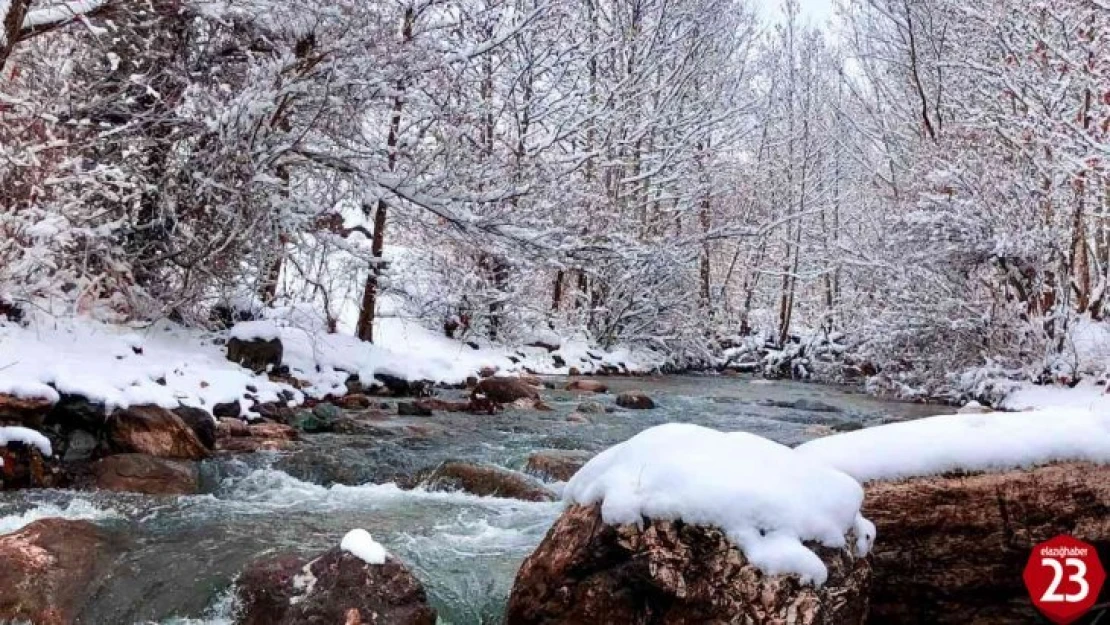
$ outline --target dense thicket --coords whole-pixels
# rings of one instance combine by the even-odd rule
[[[802,376],[816,369],[781,360],[822,350],[880,372],[874,383],[907,394],[990,387],[1002,378],[1079,378],[1083,335],[1110,312],[1110,183],[1106,168],[1110,119],[1110,11],[1099,0],[995,1],[970,8],[954,0],[850,0],[831,36],[802,22],[792,1],[771,24],[760,24],[743,0],[350,0],[270,2],[266,0],[0,0],[0,298],[126,320],[170,316],[194,324],[211,323],[213,308],[308,302],[336,328],[371,341],[374,315],[404,313],[455,335],[524,342],[540,331],[584,334],[603,346],[638,342],[666,352],[678,364],[710,364],[730,345],[773,351],[775,371]]]

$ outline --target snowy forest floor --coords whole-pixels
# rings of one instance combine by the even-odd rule
[[[601,375],[640,375],[660,372],[668,366],[663,356],[645,349],[619,348],[607,351],[592,347],[583,339],[544,334],[522,346],[487,345],[450,339],[409,319],[379,318],[374,345],[347,335],[335,334],[286,312],[282,318],[240,323],[227,332],[190,329],[165,321],[142,327],[113,325],[78,317],[38,317],[19,324],[0,324],[0,394],[57,401],[60,394],[81,396],[111,408],[153,403],[168,408],[184,405],[211,410],[217,403],[240,402],[244,415],[251,411],[252,402],[272,402],[291,397],[293,402],[346,395],[348,379],[356,378],[364,385],[377,385],[381,376],[455,386],[481,374]],[[730,350],[718,364],[729,371],[838,383],[850,378],[842,372],[856,370],[851,379],[876,394],[887,389],[860,374],[856,365],[821,355],[836,354],[837,338],[799,342],[793,349],[761,351],[751,344]],[[1028,410],[1053,406],[1093,408],[1108,401],[1105,377],[1084,379],[1073,386],[1008,382],[1001,393],[996,385],[982,387],[983,402],[1005,410]],[[231,337],[243,340],[280,338],[283,346],[282,362],[297,382],[296,389],[280,376],[258,375],[226,359],[225,346]],[[734,367],[738,352],[744,364]]]

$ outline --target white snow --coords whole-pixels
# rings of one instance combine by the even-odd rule
[[[35,430],[20,426],[0,426],[0,447],[6,446],[13,442],[18,442],[30,446],[36,447],[42,455],[48,457],[52,455],[52,451],[51,444],[47,438]]]
[[[810,441],[797,448],[798,454],[839,469],[861,481],[932,475],[953,471],[984,471],[1028,467],[1055,461],[1078,460],[1105,463],[1110,461],[1110,404],[1102,403],[1097,410],[1065,407],[1044,409],[1031,412],[945,415],[869,428]]]
[[[340,545],[341,549],[347,551],[371,565],[380,565],[385,563],[387,554],[386,550],[380,543],[376,542],[365,529],[351,529],[343,538]]]
[[[673,423],[653,427],[591,459],[568,483],[563,493],[566,504],[600,504],[603,521],[614,524],[641,524],[644,517],[660,520],[682,520],[693,524],[717,526],[744,552],[750,562],[769,575],[796,574],[804,581],[822,585],[828,576],[826,565],[802,542],[811,540],[830,547],[844,547],[846,533],[855,528],[860,535],[855,548],[860,555],[866,554],[874,537],[874,527],[859,515],[864,490],[848,475],[799,455],[787,447],[745,432],[726,433],[695,425]]]
[[[83,396],[91,401],[104,403],[107,409],[152,403],[169,409],[184,404],[211,410],[214,404],[241,400],[248,387],[256,389],[252,394],[261,402],[278,401],[282,390],[301,396],[295,389],[271,381],[227,360],[222,346],[215,341],[216,335],[163,322],[144,328],[131,328],[80,318],[37,318],[27,327],[0,323],[0,392],[23,397],[38,397],[57,402],[60,392]]]
[[[106,4],[109,0],[71,0],[42,8],[29,11],[24,18],[23,25],[24,29],[51,25],[80,17],[97,9]]]
[[[1079,408],[1095,411],[1100,409],[1110,413],[1110,397],[1107,387],[1096,385],[1091,379],[1085,379],[1074,387],[1055,385],[1043,385],[1023,384],[1003,400],[999,406],[1004,409],[1016,411],[1052,407]]]

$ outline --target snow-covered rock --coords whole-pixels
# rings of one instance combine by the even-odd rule
[[[953,471],[973,472],[1028,467],[1056,461],[1085,461],[1110,463],[1110,401],[1102,409],[1068,408],[1045,409],[1030,412],[945,415],[879,426],[813,440],[797,448],[798,454],[838,469],[862,481],[942,474]]]
[[[429,606],[426,593],[420,581],[396,558],[387,555],[381,563],[371,563],[343,548],[336,547],[313,559],[290,556],[281,556],[253,564],[238,578],[237,591],[240,602],[237,622],[241,625],[298,625],[304,623],[388,623],[392,625],[435,625],[437,612]],[[363,539],[355,539],[357,547],[367,547]]]
[[[566,503],[588,506],[598,504],[605,523],[638,526],[644,519],[677,521],[720,528],[754,566],[767,575],[796,575],[803,581],[822,585],[828,577],[827,566],[813,549],[813,544],[835,549],[848,547],[859,556],[867,555],[874,530],[859,513],[864,491],[853,478],[777,443],[744,432],[726,433],[695,425],[675,423],[653,427],[599,454],[574,475],[563,492]]]
[[[673,520],[640,519],[638,523],[612,525],[604,521],[602,506],[572,506],[558,520],[533,554],[525,560],[516,578],[507,609],[506,625],[523,625],[557,623],[745,623],[755,625],[790,623],[801,625],[861,625],[865,618],[871,569],[868,561],[847,544],[837,548],[813,545],[815,555],[827,572],[824,586],[816,587],[793,575],[764,575],[719,528]]]

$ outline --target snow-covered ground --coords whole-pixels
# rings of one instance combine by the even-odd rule
[[[365,343],[348,334],[327,334],[322,320],[297,308],[270,311],[266,320],[238,324],[227,333],[190,329],[165,321],[142,327],[113,325],[81,317],[37,317],[25,326],[0,322],[0,394],[57,401],[61,394],[79,395],[110,408],[149,404],[171,408],[182,405],[211,409],[214,404],[239,401],[248,393],[259,402],[280,401],[282,392],[292,393],[296,404],[305,396],[345,395],[347,377],[356,373],[365,384],[374,384],[377,373],[450,384],[461,383],[484,368],[492,368],[505,375],[528,371],[544,374],[568,373],[572,366],[587,374],[605,365],[631,372],[648,372],[662,364],[653,352],[621,349],[608,352],[590,349],[584,341],[555,338],[561,348],[552,354],[542,347],[474,347],[401,317],[386,317],[377,322],[375,344]],[[250,371],[226,359],[223,341],[231,336],[242,338],[282,338],[285,363],[296,376],[310,383],[302,392]],[[554,355],[564,359],[558,367]],[[250,406],[241,401],[244,411]]]
[[[131,328],[103,323],[84,318],[39,318],[27,327],[0,323],[0,393],[58,401],[60,393],[82,396],[111,408],[153,403],[168,408],[185,405],[209,409],[217,403],[238,401],[250,386],[260,401],[277,401],[282,390],[294,390],[255,374],[226,359],[223,347],[216,342],[217,336],[209,333],[185,329],[170,323],[158,323],[145,328]]]

